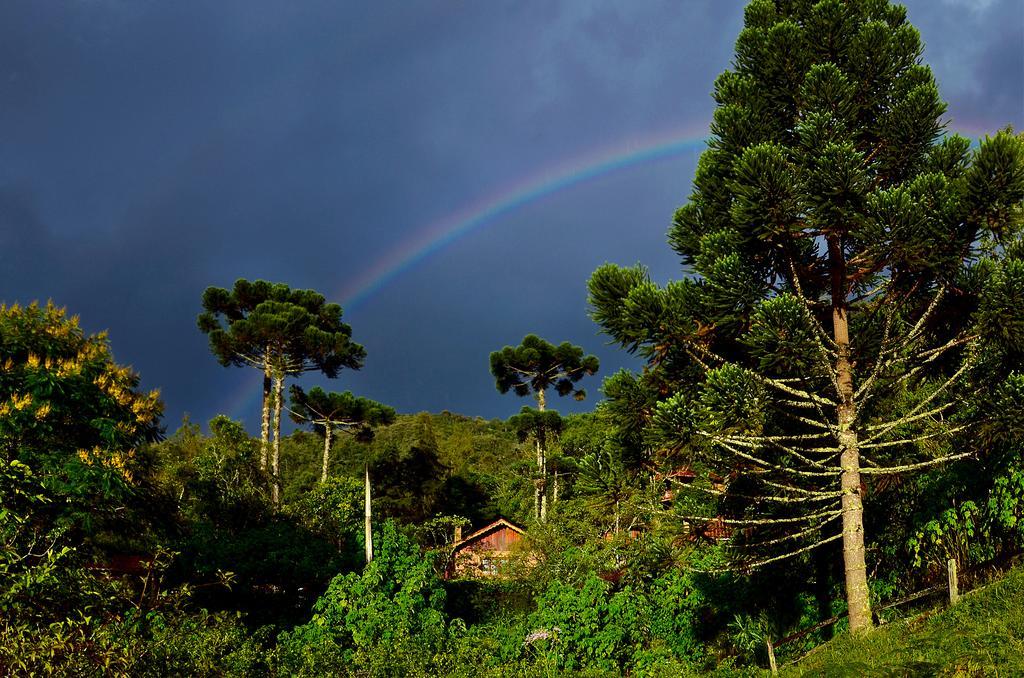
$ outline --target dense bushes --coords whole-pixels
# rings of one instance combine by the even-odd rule
[[[429,665],[431,657],[444,646],[449,623],[443,612],[445,592],[429,558],[424,556],[417,545],[389,520],[378,533],[376,558],[361,572],[337,576],[313,607],[313,618],[308,622],[281,636],[282,669],[296,675],[328,675],[348,672],[360,667],[382,671],[381,661],[388,665],[414,656],[424,668]]]

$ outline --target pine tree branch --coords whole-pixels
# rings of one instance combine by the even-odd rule
[[[932,362],[948,350],[957,346],[972,342],[980,338],[978,334],[962,334],[941,346],[927,350],[923,350],[914,356],[915,359],[925,359],[926,364]]]
[[[839,533],[810,545],[788,553],[752,563],[745,563],[741,567],[723,568],[716,568],[705,570],[693,568],[686,568],[688,571],[701,574],[722,574],[738,572],[749,572],[750,570],[757,569],[766,565],[788,559],[805,553],[826,544],[840,539],[843,535]]]
[[[853,395],[856,402],[861,396],[869,393],[872,386],[882,371],[883,365],[887,366],[887,362],[880,359],[877,359],[870,375]],[[891,310],[886,313],[886,318],[881,346],[886,346],[890,340],[892,324],[894,314]]]
[[[834,437],[836,432],[836,430],[831,424],[801,416],[785,410],[780,410],[780,413],[796,421],[806,425],[821,429],[826,432],[819,435]]]
[[[739,519],[730,519],[719,516],[710,517],[706,516],[681,515],[669,510],[654,511],[673,516],[680,520],[695,523],[717,523],[739,527],[749,527],[783,525],[793,525],[833,516],[837,513],[842,513],[841,502],[836,502],[833,506],[821,511],[800,516],[785,518]]]
[[[812,303],[804,293],[796,267],[792,256],[787,252],[787,262],[789,266],[794,290],[805,309],[820,341],[829,342],[834,348],[838,348],[833,339],[813,314]],[[826,355],[833,357],[835,356],[835,351],[826,349],[822,343],[821,347]]]
[[[762,375],[752,370],[740,366],[746,373],[762,384],[770,386],[799,399],[835,407],[836,403],[811,393],[791,387],[786,383],[788,379],[782,380]],[[735,364],[718,355],[701,344],[690,340],[686,340],[687,346],[693,347],[705,356],[722,364]],[[710,370],[706,363],[698,358],[688,351],[693,358],[701,363],[706,372]]]
[[[890,431],[899,426],[945,410],[953,406],[952,402],[925,413],[917,414],[924,407],[948,389],[972,365],[973,360],[967,359],[955,373],[915,407],[905,416],[893,422],[865,427],[869,431],[880,431],[862,442],[869,443],[879,439]]]
[[[900,440],[877,443],[862,443],[858,445],[858,449],[865,449],[887,447],[918,443],[928,439],[946,436],[950,436],[965,429],[969,428],[972,424],[965,424],[951,429]]]
[[[842,491],[830,491],[826,492],[815,490],[811,490],[768,480],[763,478],[757,478],[758,481],[775,488],[807,495],[837,498],[842,496]]]
[[[900,426],[941,414],[955,405],[955,403],[949,402],[927,411],[917,412],[918,407],[911,411],[918,413],[905,416],[895,421],[883,424],[867,426],[865,430],[878,432],[863,440],[861,444],[870,444],[883,438],[894,429]]]
[[[795,457],[806,464],[820,468],[830,468],[818,461],[808,458],[794,448],[787,446],[775,441],[770,441],[764,444],[748,440],[744,438],[731,437],[721,439],[728,443],[740,447],[756,450],[760,449],[766,445],[772,446],[782,451]],[[840,451],[838,447],[834,448],[813,448],[807,451],[829,451],[835,453]]]
[[[765,385],[770,386],[780,391],[801,399],[811,402],[832,407],[837,407],[836,403],[830,400],[803,390],[795,389],[775,379],[762,375],[750,370],[746,371],[756,380]]]
[[[761,467],[792,475],[807,477],[835,477],[839,475],[842,470],[840,467],[823,467],[826,468],[834,468],[834,470],[824,471],[808,471],[780,466],[776,465],[743,452],[715,437],[708,434],[702,434],[711,439],[719,445],[733,454],[756,464]]]
[[[975,455],[973,451],[946,456],[918,463],[898,466],[862,468],[860,473],[870,475],[887,475],[909,471],[916,470],[965,458]]]
[[[749,495],[729,492],[725,490],[719,490],[686,483],[675,479],[670,479],[674,482],[687,490],[698,490],[707,494],[714,496],[742,499],[754,502],[760,502],[764,501],[785,504],[811,504],[818,503],[837,498],[842,494],[834,492],[834,496],[812,497],[790,497],[767,495]]]
[[[887,367],[911,360],[923,360],[921,362],[890,383],[891,387],[912,379],[945,353],[954,347],[970,343],[980,337],[976,335],[962,333],[941,346],[921,351],[914,356],[887,360],[884,364]],[[861,394],[865,390],[865,386],[861,386],[854,398],[859,398]],[[860,404],[866,403],[872,395],[867,392]],[[876,367],[882,365],[882,362],[877,362]]]
[[[831,517],[826,518],[819,523],[796,533],[789,534],[778,538],[757,542],[740,544],[735,547],[738,549],[753,550],[786,542],[802,538],[820,531],[829,523],[842,516],[843,510],[835,511]]]
[[[910,346],[922,335],[925,325],[931,318],[938,308],[941,301],[944,297],[946,292],[946,287],[942,286],[937,291],[929,305],[904,339],[891,349],[883,350],[879,353],[879,359],[899,352],[906,349]]]
[[[789,435],[761,436],[750,435],[743,438],[747,440],[752,440],[760,442],[785,441],[801,441],[820,440],[823,438],[833,438],[831,433],[824,432],[822,433],[799,434]]]
[[[799,409],[813,409],[820,408],[815,403],[806,401],[784,400],[775,400],[773,404],[779,405],[783,405]]]

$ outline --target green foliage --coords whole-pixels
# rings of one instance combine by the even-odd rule
[[[297,502],[287,505],[282,513],[268,507],[266,475],[259,467],[259,446],[238,423],[220,415],[209,422],[210,436],[203,436],[197,427],[186,422],[173,436],[152,450],[161,463],[163,477],[170,493],[177,497],[182,529],[175,546],[181,553],[173,568],[176,576],[205,583],[216,580],[222,572],[233,572],[234,584],[232,591],[204,590],[196,596],[204,604],[250,610],[261,619],[276,622],[301,613],[303,608],[338,571],[355,564],[360,549],[354,534],[360,525],[362,486],[351,479],[331,480]]]
[[[348,477],[332,477],[316,485],[295,502],[285,506],[287,512],[319,536],[335,544],[341,551],[362,530],[363,506],[363,486],[359,481]]]
[[[548,663],[571,672],[590,670],[622,674],[638,666],[653,667],[666,660],[680,662],[691,670],[705,666],[706,658],[703,645],[697,636],[703,601],[689,577],[676,572],[670,572],[646,588],[625,587],[614,592],[606,581],[592,575],[576,586],[555,582],[537,599],[537,611],[530,616],[529,624],[532,630],[525,643]]]
[[[291,401],[290,414],[295,423],[310,423],[318,433],[324,434],[326,426],[354,435],[361,441],[369,441],[373,435],[373,427],[390,424],[395,420],[395,409],[369,399],[355,396],[350,392],[339,393],[333,392],[329,393],[318,387],[314,387],[308,393],[298,386],[294,384],[291,388]]]
[[[177,497],[179,506],[188,520],[194,522],[209,520],[226,527],[242,527],[260,519],[266,512],[266,474],[258,468],[259,444],[245,432],[241,424],[220,414],[209,422],[210,437],[203,437],[198,426],[187,421],[167,440],[154,447],[153,452],[159,461],[162,475],[168,490]]]
[[[583,390],[575,389],[575,384],[585,376],[595,374],[599,367],[598,359],[593,355],[583,356],[583,349],[566,342],[556,346],[532,334],[526,336],[518,347],[505,346],[502,350],[491,353],[490,358],[491,371],[495,379],[498,390],[503,393],[513,390],[519,397],[542,392],[552,387],[562,396],[572,393],[578,400],[586,396]]]
[[[269,654],[264,646],[264,634],[251,634],[234,614],[214,614],[202,610],[185,612],[151,612],[143,614],[133,611],[119,617],[80,615],[52,623],[41,629],[0,620],[0,671],[12,675],[99,675],[123,677],[154,677],[172,675],[209,675],[245,677],[270,674]]]
[[[999,475],[994,479],[986,507],[988,522],[994,529],[1008,535],[1014,547],[1018,549],[1024,546],[1024,469],[1019,462],[1009,466],[1004,473]]]
[[[980,510],[973,502],[968,501],[959,506],[944,511],[939,517],[928,522],[908,542],[915,567],[926,566],[936,569],[942,569],[949,559],[956,559],[962,566],[971,561],[971,551],[982,530]]]
[[[545,441],[558,435],[562,431],[563,421],[557,410],[539,410],[524,406],[518,415],[509,418],[508,423],[516,432],[521,443],[532,437]]]
[[[323,372],[330,377],[335,377],[342,368],[359,369],[366,355],[363,347],[351,341],[351,327],[341,321],[342,310],[339,305],[326,302],[323,296],[312,290],[293,290],[285,284],[238,279],[232,290],[213,287],[207,288],[203,295],[203,311],[198,318],[199,329],[209,336],[211,350],[222,365],[253,365],[272,368],[276,374],[294,374],[312,369]]]
[[[579,463],[575,489],[578,494],[605,526],[606,530],[618,533],[623,526],[629,527],[630,521],[622,514],[626,510],[627,516],[634,514],[626,504],[637,493],[635,477],[628,470],[617,455],[607,449],[586,455]]]
[[[416,423],[415,437],[406,448],[393,445],[386,445],[370,464],[370,471],[374,486],[374,501],[380,515],[402,519],[407,522],[421,522],[437,512],[439,500],[447,470],[441,462],[439,449],[430,416],[419,416]]]
[[[49,607],[63,605],[62,597],[68,578],[65,569],[73,554],[61,530],[50,527],[39,515],[39,508],[51,502],[26,464],[16,460],[6,461],[0,460],[0,496],[4,497],[0,509],[0,616],[16,615],[22,619],[47,616]]]
[[[330,675],[351,671],[358,667],[368,667],[374,675],[387,675],[390,662],[380,663],[388,652],[412,646],[419,650],[418,660],[427,662],[444,641],[448,626],[443,613],[445,593],[430,560],[422,555],[417,545],[389,521],[382,526],[375,538],[375,559],[361,572],[337,576],[314,606],[312,620],[281,636],[282,668],[291,675]]]
[[[139,447],[159,436],[158,422],[162,407],[157,392],[138,393],[139,377],[128,368],[114,364],[105,334],[86,336],[79,327],[77,318],[67,318],[65,312],[49,303],[46,307],[0,306],[0,460],[9,463],[16,460],[26,464],[50,501],[36,502],[29,508],[37,520],[45,514],[52,527],[75,530],[78,537],[89,536],[91,545],[120,540],[128,524],[157,520],[155,503],[138,501],[140,492],[150,484],[151,467]]]

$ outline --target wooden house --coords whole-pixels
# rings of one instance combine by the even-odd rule
[[[476,577],[489,577],[500,576],[504,565],[509,561],[525,533],[523,529],[504,519],[500,519],[462,538],[461,530],[457,530],[451,559],[447,574],[447,578]]]

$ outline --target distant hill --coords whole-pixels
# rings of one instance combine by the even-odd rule
[[[331,457],[331,475],[362,476],[364,463],[369,463],[374,479],[376,502],[384,515],[393,515],[415,523],[437,514],[460,515],[470,519],[475,526],[500,516],[522,521],[528,514],[530,503],[529,480],[533,462],[531,448],[520,443],[511,427],[506,422],[444,412],[437,414],[423,412],[414,414],[400,414],[392,425],[379,429],[371,443],[360,443],[344,435],[336,437]],[[313,433],[297,431],[282,442],[282,473],[285,483],[285,498],[297,496],[311,488],[319,478],[323,439]]]

